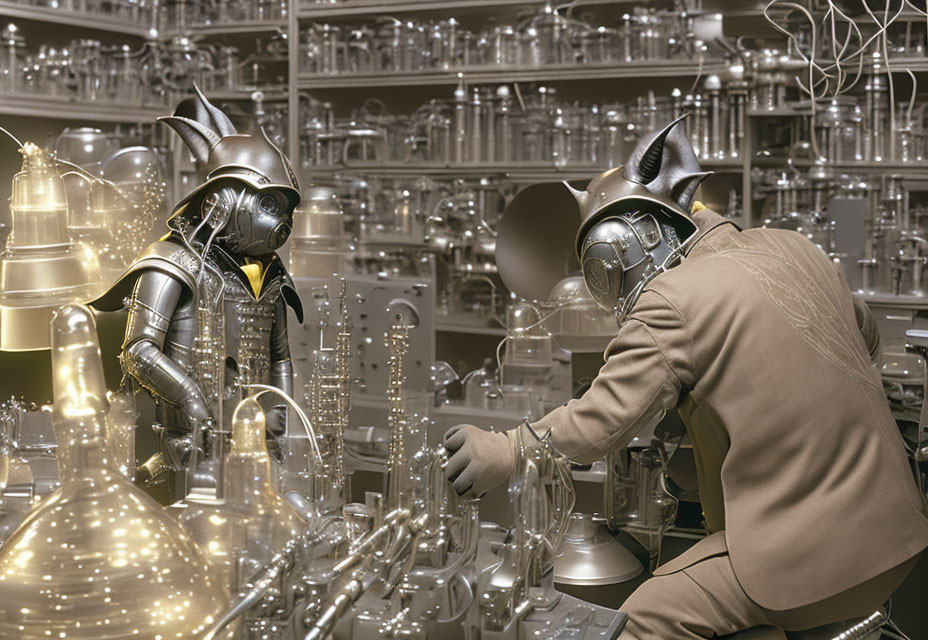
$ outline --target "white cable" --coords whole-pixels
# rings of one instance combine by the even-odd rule
[[[900,4],[900,9],[893,17],[885,22],[885,24],[881,24],[878,19],[872,12],[866,2],[862,2],[864,7],[870,15],[879,28],[875,34],[866,40],[862,46],[858,50],[853,53],[848,55],[844,60],[849,60],[862,55],[866,52],[870,44],[885,34],[887,30],[901,15],[905,7],[904,3]],[[887,5],[887,15],[888,13],[888,3]]]
[[[888,27],[891,23],[888,19],[890,3],[887,1],[884,11],[884,24],[882,28],[882,53],[886,70],[889,95],[889,110],[890,128],[889,149],[888,153],[891,161],[895,160],[896,138],[895,90],[888,50]],[[863,5],[868,14],[879,26],[880,22],[869,7],[868,3],[864,0]],[[900,4],[900,14],[905,5],[904,2]],[[876,127],[880,123],[871,123]]]
[[[254,396],[256,399],[267,393],[272,393],[281,397],[297,414],[306,432],[308,438],[316,455],[320,465],[324,464],[322,455],[317,443],[313,426],[304,412],[290,396],[279,389],[270,385],[260,384],[251,384],[246,387],[252,389],[259,389],[262,391]]]
[[[908,108],[906,114],[907,123],[911,122],[917,94],[918,83],[915,75],[909,68],[904,69],[912,81],[913,85]]]
[[[783,28],[770,17],[769,11],[774,5],[778,4],[780,0],[771,0],[764,8],[763,13],[768,22],[777,30],[786,35],[796,48],[797,54],[808,63],[808,80],[809,84],[807,90],[797,76],[797,83],[801,90],[810,97],[810,140],[814,157],[816,161],[820,156],[819,149],[815,133],[815,128],[817,105],[815,90],[816,85],[814,75],[816,69],[825,76],[831,77],[814,60],[817,42],[816,26],[814,18],[806,8],[793,2],[782,2],[784,6],[796,9],[806,17],[811,27],[810,56],[806,57],[802,51],[795,34]]]
[[[810,88],[812,85],[813,75],[811,69],[817,70],[825,76],[831,77],[825,70],[814,61],[816,41],[817,41],[815,21],[814,18],[806,8],[794,2],[783,2],[780,0],[770,0],[763,10],[763,14],[765,18],[771,25],[775,29],[787,37],[790,42],[795,46],[796,53],[802,60],[810,65]],[[787,7],[793,8],[802,13],[808,20],[812,28],[812,38],[810,50],[811,56],[806,56],[801,47],[795,34],[781,26],[769,15],[769,10],[776,4],[781,4]]]
[[[19,139],[8,130],[0,125],[0,132],[4,133],[12,139],[16,143],[19,148],[22,148],[24,145]]]
[[[864,39],[862,32],[853,19],[848,16],[833,4],[832,0],[828,0],[834,15],[841,18],[848,23],[848,43],[852,27],[856,34],[859,45],[858,52],[863,46]],[[840,91],[838,95],[850,91],[859,81],[863,74],[863,56],[858,56],[858,69],[854,81]],[[841,57],[837,58],[834,65],[840,68],[842,62],[845,58],[846,48],[842,49]]]

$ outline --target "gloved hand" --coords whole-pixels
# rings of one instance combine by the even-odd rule
[[[490,432],[471,425],[457,425],[446,431],[443,444],[450,456],[445,468],[445,476],[451,482],[458,495],[468,498],[479,497],[508,479],[512,472],[514,464],[514,458],[509,439],[505,433]]]

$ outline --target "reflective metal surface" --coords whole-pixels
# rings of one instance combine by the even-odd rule
[[[618,542],[604,524],[594,521],[592,517],[584,514],[573,514],[566,532],[560,555],[556,561],[554,571],[554,581],[557,583],[584,586],[593,586],[619,583],[630,580],[641,574],[645,569],[634,555]]]

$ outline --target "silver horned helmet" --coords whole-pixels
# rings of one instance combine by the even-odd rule
[[[680,125],[685,115],[661,130],[645,137],[634,150],[625,166],[608,171],[593,179],[585,191],[577,191],[565,183],[580,207],[580,224],[576,239],[576,254],[589,292],[600,305],[615,312],[620,324],[629,313],[646,285],[658,275],[680,263],[685,249],[695,239],[697,228],[690,215],[696,191],[703,180],[712,172],[702,172],[687,136]]]
[[[196,95],[181,102],[172,116],[158,118],[177,132],[192,154],[203,181],[177,204],[168,225],[177,228],[185,222],[193,224],[197,231],[205,228],[209,238],[207,245],[213,240],[235,254],[254,257],[268,254],[282,247],[290,235],[293,211],[300,201],[299,185],[289,161],[261,129],[259,135],[239,134],[227,115],[210,103],[198,88],[194,87]]]

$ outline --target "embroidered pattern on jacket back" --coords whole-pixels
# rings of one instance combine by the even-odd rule
[[[839,292],[824,279],[805,269],[792,257],[793,249],[785,244],[775,231],[751,234],[749,243],[741,234],[732,234],[731,241],[735,248],[724,248],[715,255],[730,259],[746,269],[799,335],[825,358],[867,386],[879,388],[872,369],[859,348],[856,329],[840,319],[842,314],[837,303]]]

